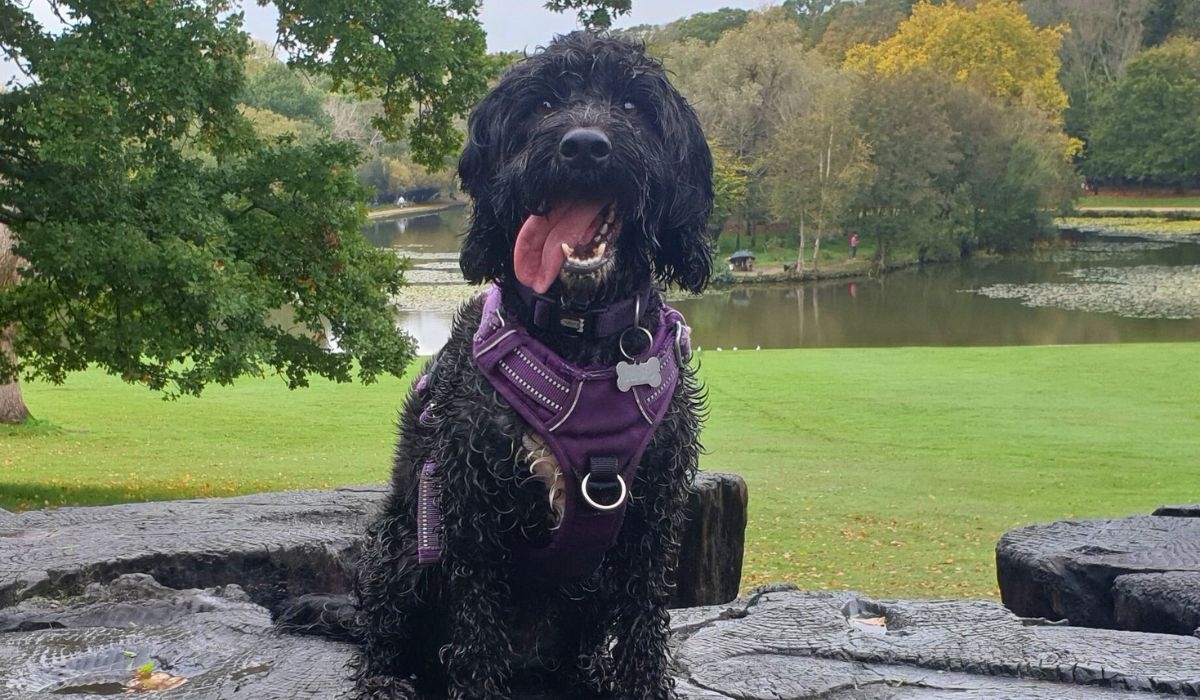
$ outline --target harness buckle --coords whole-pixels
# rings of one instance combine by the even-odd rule
[[[569,316],[564,314],[560,314],[559,321],[560,326],[571,330],[580,336],[584,333],[586,325],[586,318],[579,316]]]

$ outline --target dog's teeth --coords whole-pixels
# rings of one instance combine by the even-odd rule
[[[606,248],[606,242],[601,242],[597,248],[594,258],[599,258],[603,256],[605,252]]]
[[[608,233],[610,223],[606,222],[600,227],[599,234],[602,236]]]
[[[568,258],[573,258],[573,250],[567,243],[563,242],[561,245],[562,250]]]
[[[606,223],[610,224],[614,222],[615,218],[615,208],[610,207],[606,219]]]

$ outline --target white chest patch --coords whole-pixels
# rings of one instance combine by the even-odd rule
[[[548,495],[549,503],[554,514],[555,528],[561,521],[564,509],[565,493],[561,468],[552,450],[537,433],[532,431],[525,433],[522,439],[523,448],[522,461],[528,465],[530,478],[539,480],[545,485]]]

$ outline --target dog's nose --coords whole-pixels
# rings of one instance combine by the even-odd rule
[[[573,128],[565,134],[560,143],[560,155],[565,164],[577,168],[589,168],[601,166],[606,163],[612,150],[611,142],[602,131],[592,128]]]

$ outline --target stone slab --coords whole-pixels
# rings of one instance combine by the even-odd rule
[[[681,609],[672,613],[674,671],[682,700],[794,700],[1018,698],[1070,700],[1200,694],[1200,638],[1073,628],[1018,618],[997,603],[974,601],[874,601],[853,593],[804,593],[785,587],[763,589],[728,605]],[[163,697],[194,699],[337,698],[347,690],[343,669],[352,651],[349,645],[308,637],[281,635],[271,627],[268,613],[234,586],[178,592],[160,587],[148,577],[133,576],[107,586],[93,585],[76,601],[29,600],[8,610],[0,621],[33,620],[44,628],[0,634],[0,700],[35,700],[54,697],[95,697],[74,692],[119,687],[138,666],[149,661],[188,682]],[[549,700],[536,689],[521,689],[514,698]],[[140,600],[150,612],[137,612]]]
[[[1004,534],[996,548],[997,573],[1003,602],[1017,615],[1069,621],[1073,625],[1154,632],[1180,633],[1178,626],[1160,624],[1165,616],[1154,614],[1123,614],[1118,611],[1114,586],[1119,576],[1156,575],[1171,572],[1191,575],[1200,574],[1200,517],[1138,516],[1109,520],[1064,521],[1021,528]],[[1140,586],[1136,590],[1167,592],[1167,588]],[[1126,605],[1136,588],[1127,586],[1125,598]]]
[[[185,589],[237,584],[257,603],[275,611],[285,599],[309,593],[342,593],[348,591],[355,544],[387,493],[383,485],[320,490],[266,493],[237,497],[39,510],[0,515],[0,609],[36,595],[75,595],[91,583],[105,583],[124,573],[146,573],[170,588]],[[725,602],[736,597],[740,581],[746,511],[746,486],[740,477],[730,474],[700,473],[688,502],[689,516],[680,557],[685,564],[680,573],[676,607]]]

